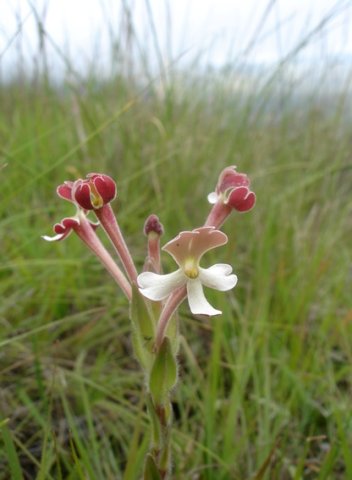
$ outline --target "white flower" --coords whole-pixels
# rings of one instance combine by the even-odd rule
[[[221,311],[214,309],[205,298],[202,285],[221,291],[231,290],[237,284],[237,276],[232,273],[232,266],[225,264],[216,264],[206,269],[199,266],[199,262],[204,253],[216,247],[226,244],[228,239],[224,233],[212,227],[202,227],[191,231],[182,232],[162,248],[174,258],[180,268],[169,274],[161,275],[151,272],[144,272],[138,276],[137,280],[142,294],[151,300],[158,301],[165,299],[175,290],[186,285],[189,305],[192,313],[212,316],[221,314]]]

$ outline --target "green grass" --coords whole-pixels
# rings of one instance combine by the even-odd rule
[[[44,82],[0,86],[0,244],[0,415],[0,479],[139,479],[149,440],[142,375],[132,353],[127,303],[103,269],[74,235],[59,244],[46,244],[39,235],[49,234],[53,223],[73,213],[70,205],[54,196],[57,184],[92,171],[103,171],[117,179],[119,199],[113,204],[139,269],[143,264],[146,246],[142,230],[146,215],[157,212],[165,228],[165,243],[180,231],[201,226],[209,209],[205,196],[211,191],[222,168],[233,163],[250,175],[258,204],[251,213],[233,215],[223,228],[231,241],[208,259],[232,264],[240,279],[237,287],[227,294],[208,291],[207,296],[224,314],[208,321],[192,318],[185,303],[181,309],[180,381],[173,398],[175,417],[173,434],[174,478],[212,480],[264,478],[268,480],[352,479],[351,362],[352,358],[351,243],[352,235],[350,186],[352,181],[351,122],[345,118],[339,97],[328,110],[318,107],[319,91],[303,107],[285,104],[271,112],[266,108],[258,109],[258,91],[246,99],[226,92],[221,77],[204,77],[185,82],[175,76],[162,96],[153,81],[146,88],[131,86],[121,77],[102,82],[90,78],[78,89],[57,90]],[[259,99],[268,106],[277,93],[273,85]],[[174,267],[167,255],[162,258],[166,269]]]

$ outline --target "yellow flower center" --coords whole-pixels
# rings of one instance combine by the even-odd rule
[[[93,207],[97,209],[102,207],[104,204],[103,198],[101,197],[96,188],[93,182],[90,182],[90,197]]]
[[[198,277],[199,273],[197,264],[193,258],[190,258],[185,261],[183,270],[186,276],[187,276],[192,279],[194,279]]]

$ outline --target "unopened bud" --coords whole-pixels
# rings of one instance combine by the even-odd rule
[[[82,179],[75,181],[72,187],[72,196],[76,203],[82,208],[86,210],[96,210],[111,202],[116,196],[116,184],[112,178],[107,175],[92,173],[87,175],[87,179],[83,180]]]
[[[250,181],[247,175],[243,173],[238,173],[235,166],[230,167],[226,167],[221,173],[218,180],[215,191],[210,193],[208,196],[208,202],[214,205],[205,223],[206,226],[214,226],[219,229],[233,209],[239,212],[246,212],[250,210],[254,207],[256,200],[256,194],[250,190]]]
[[[151,214],[147,219],[145,222],[144,227],[144,233],[147,237],[150,233],[154,233],[156,234],[160,237],[164,232],[163,226],[160,222],[158,216],[154,214]]]
[[[156,273],[160,273],[161,269],[160,260],[160,238],[164,231],[163,225],[161,224],[157,215],[151,214],[145,222],[144,227],[144,233],[148,239],[148,255],[145,262],[145,267],[144,271],[148,270]]]

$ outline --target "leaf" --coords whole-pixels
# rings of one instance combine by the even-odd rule
[[[146,458],[144,473],[144,480],[162,480],[162,478],[159,472],[153,457],[149,454],[148,454]]]
[[[145,344],[149,344],[148,348],[149,348],[151,352],[152,345],[152,341],[154,338],[155,333],[155,329],[154,320],[150,309],[148,309],[145,298],[141,294],[138,289],[136,285],[132,285],[132,296],[131,309],[130,314],[133,326],[137,333],[143,340]]]
[[[130,314],[133,328],[132,335],[132,342],[135,354],[138,360],[144,369],[149,373],[153,360],[153,355],[152,351],[154,342],[155,330],[154,319],[151,311],[148,307],[145,299],[139,291],[136,285],[132,285],[132,298]]]
[[[175,385],[177,381],[177,364],[175,356],[174,356],[169,338],[165,337],[156,356],[150,375],[149,384],[150,391],[155,404],[165,404],[169,393]]]
[[[259,470],[254,477],[253,480],[262,480],[267,470],[270,465],[271,461],[278,446],[279,441],[276,441],[265,460],[264,461]]]
[[[4,421],[1,425],[1,429],[7,457],[11,473],[11,478],[14,480],[23,480],[22,470],[19,459],[12,437],[11,433],[7,425]]]

